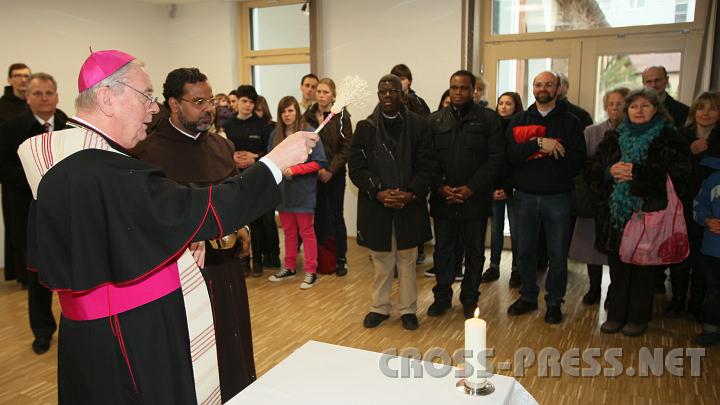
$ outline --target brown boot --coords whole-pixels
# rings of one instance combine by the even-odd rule
[[[590,285],[589,290],[584,296],[582,300],[583,304],[588,305],[593,305],[599,303],[601,296],[602,266],[588,264],[587,266],[589,281]]]
[[[626,336],[630,337],[634,337],[641,336],[646,330],[648,326],[646,322],[641,324],[629,322],[622,329],[622,333]]]
[[[609,334],[613,334],[618,332],[623,328],[624,324],[622,322],[616,321],[608,320],[602,324],[601,327],[601,332],[604,333]]]

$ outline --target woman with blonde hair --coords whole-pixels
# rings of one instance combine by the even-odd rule
[[[700,250],[702,242],[704,228],[693,220],[693,198],[699,193],[702,183],[713,171],[709,166],[699,164],[701,160],[707,155],[713,129],[717,128],[720,117],[720,92],[702,92],[693,102],[690,108],[685,127],[683,129],[683,135],[690,146],[692,172],[689,177],[687,197],[682,201],[687,225],[690,245],[690,255],[684,262],[670,267],[670,278],[673,295],[669,305],[665,310],[665,315],[671,317],[679,316],[685,311],[687,302],[687,310],[697,321],[701,321],[703,304],[707,286],[706,279],[700,260]],[[687,301],[688,287],[691,295]]]
[[[321,168],[318,172],[317,205],[315,211],[315,227],[318,243],[322,244],[327,240],[334,238],[336,255],[336,265],[335,272],[337,276],[343,276],[347,274],[347,232],[344,217],[344,196],[346,185],[346,165],[349,157],[350,141],[352,137],[353,130],[349,112],[345,110],[333,117],[319,133],[328,163],[328,168]],[[316,91],[316,102],[306,110],[303,119],[311,126],[317,128],[326,118],[329,114],[337,95],[334,81],[329,78],[324,78],[319,81]]]

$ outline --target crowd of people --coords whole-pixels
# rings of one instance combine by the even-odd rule
[[[459,299],[465,318],[471,318],[478,305],[481,285],[499,280],[506,214],[510,226],[512,259],[509,286],[520,293],[506,312],[517,317],[538,309],[538,273],[545,272],[545,323],[556,324],[563,320],[569,258],[586,264],[590,287],[581,301],[589,306],[600,303],[603,266],[609,266],[610,281],[605,306],[609,313],[600,331],[635,336],[643,335],[651,319],[654,293],[664,293],[668,267],[673,296],[664,313],[671,318],[686,314],[703,325],[696,342],[705,347],[720,343],[720,209],[720,92],[702,92],[688,108],[668,95],[668,72],[660,65],[642,71],[643,88],[615,88],[601,98],[608,119],[595,124],[590,113],[566,99],[570,82],[563,73],[544,71],[533,78],[533,102],[525,108],[521,96],[513,91],[500,94],[492,110],[484,99],[485,82],[466,69],[453,73],[434,113],[412,87],[413,76],[408,66],[399,64],[378,80],[377,104],[372,113],[354,125],[347,109],[327,120],[338,92],[334,80],[307,74],[299,80],[301,99],[284,96],[273,110],[252,85],[242,85],[226,94],[213,94],[208,78],[194,67],[170,71],[163,86],[163,102],[159,105],[151,90],[137,89],[121,79],[117,82],[141,95],[152,119],[137,129],[148,133],[117,149],[164,171],[164,175],[182,185],[211,187],[238,178],[258,176],[256,162],[264,162],[274,173],[279,168],[279,203],[242,217],[252,221],[223,230],[223,193],[206,212],[216,219],[222,238],[205,240],[192,233],[190,249],[208,287],[214,312],[222,397],[226,400],[255,379],[245,276],[262,277],[267,268],[278,269],[267,280],[282,283],[297,276],[299,249],[304,253],[302,290],[316,286],[319,273],[347,274],[347,233],[344,216],[346,177],[357,187],[357,243],[369,249],[374,269],[370,309],[362,322],[366,328],[376,328],[392,314],[391,291],[395,278],[400,285],[396,309],[406,330],[418,329],[416,267],[425,261],[424,244],[434,238],[433,267],[425,272],[436,279],[427,316],[440,317],[452,309],[454,281],[461,281]],[[27,285],[34,352],[45,353],[57,327],[50,307],[54,280],[39,279],[31,259],[34,206],[37,191],[28,181],[17,151],[31,136],[90,124],[59,111],[56,79],[45,73],[32,74],[28,65],[14,64],[8,70],[8,85],[0,101],[0,170],[5,228],[5,278]],[[296,133],[312,132],[325,123],[304,162],[285,166],[268,164],[268,157]],[[637,259],[627,246],[635,239],[637,222],[662,216],[674,220],[653,225],[652,231],[671,228],[675,233],[651,246],[650,259]],[[281,261],[275,211],[277,211],[284,236],[284,257]],[[485,243],[488,220],[491,224],[490,259],[485,270]],[[75,106],[110,109],[114,106],[83,104],[84,87]],[[678,225],[669,210],[682,206]],[[673,256],[659,265],[654,258]]]

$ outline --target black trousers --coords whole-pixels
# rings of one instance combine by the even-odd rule
[[[707,280],[707,291],[705,298],[703,312],[703,330],[715,333],[720,333],[720,258],[704,255],[702,255],[700,260]]]
[[[337,261],[346,261],[347,247],[347,231],[344,216],[344,197],[346,186],[346,172],[343,170],[334,174],[330,181],[326,183],[318,181],[316,194],[317,202],[315,210],[315,215],[314,224],[318,245],[322,244],[326,239],[334,237],[336,248],[336,257]]]
[[[621,262],[618,253],[614,252],[608,254],[608,261],[610,269],[610,275],[612,282],[612,287],[608,292],[609,301],[608,320],[626,323],[644,324],[651,320],[653,304],[655,275],[659,266],[639,266]]]
[[[473,220],[455,219],[434,219],[436,243],[434,254],[434,258],[436,273],[436,285],[433,289],[435,300],[443,302],[450,302],[453,294],[452,285],[455,279],[457,264],[463,257],[457,257],[456,248],[458,240],[463,241],[466,259],[465,275],[461,284],[460,301],[465,304],[476,304],[479,297],[479,288],[484,261],[485,241],[487,222],[487,217]]]
[[[689,288],[691,299],[691,306],[697,306],[702,305],[705,295],[707,287],[705,272],[705,268],[702,263],[700,250],[702,245],[702,235],[699,236],[690,234],[690,256],[682,262],[670,266],[670,278],[672,289],[673,299],[681,301],[684,305]]]
[[[279,255],[279,240],[277,228],[275,221],[275,211],[273,210],[258,218],[250,224],[251,236],[252,258],[255,261],[261,261],[264,254],[266,257]]]
[[[33,271],[28,271],[28,305],[30,326],[35,337],[51,337],[57,329],[57,324],[52,312],[52,292],[39,283],[37,273]]]

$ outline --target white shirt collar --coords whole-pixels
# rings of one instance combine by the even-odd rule
[[[70,119],[76,121],[93,130],[93,131],[103,135],[119,145],[120,145],[117,141],[106,133],[87,121],[77,116],[74,116]],[[125,156],[129,156],[128,155],[111,147],[109,150]]]
[[[52,116],[47,120],[42,119],[42,118],[37,115],[33,114],[36,119],[40,124],[40,125],[44,125],[46,122],[50,125],[50,129],[53,130],[54,128],[54,115]]]
[[[174,124],[170,118],[168,118],[168,120],[173,127],[178,131],[185,135],[194,140],[197,140],[199,136],[200,136],[202,132],[198,132],[197,134],[193,135],[185,131],[184,131],[176,126]]]

